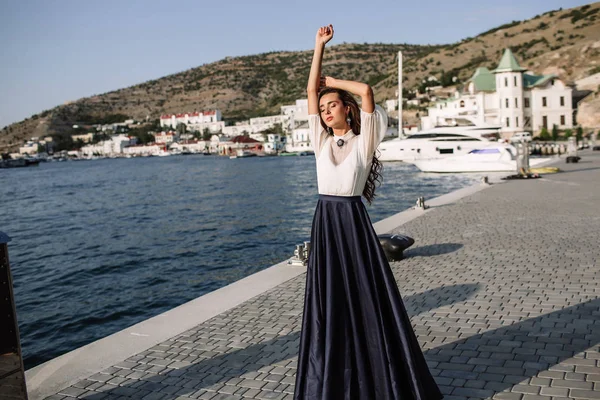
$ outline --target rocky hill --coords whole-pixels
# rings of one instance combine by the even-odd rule
[[[600,71],[600,2],[571,9],[550,11],[525,21],[514,21],[451,45],[427,46],[403,44],[342,44],[328,48],[324,61],[324,72],[345,79],[363,80],[374,86],[378,103],[395,96],[397,85],[397,52],[401,50],[404,56],[404,88],[417,88],[426,77],[433,76],[442,79],[456,76],[459,82],[467,80],[479,66],[495,68],[505,47],[510,47],[522,65],[536,73],[555,73],[570,84]],[[297,52],[276,52],[240,57],[233,57],[130,87],[82,99],[47,110],[0,130],[0,151],[12,150],[29,137],[70,134],[73,124],[83,125],[108,121],[120,114],[139,120],[156,120],[161,114],[219,108],[225,120],[233,121],[250,117],[278,113],[280,105],[291,104],[297,99],[305,96],[305,87],[311,60],[312,50]],[[583,118],[591,125],[600,124],[593,116]]]

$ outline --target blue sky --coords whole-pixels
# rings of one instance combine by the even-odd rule
[[[247,55],[279,50],[304,50],[312,48],[316,29],[321,25],[333,23],[336,31],[332,44],[347,42],[369,42],[427,44],[451,43],[514,20],[523,20],[553,9],[573,7],[591,3],[587,1],[565,0],[506,0],[502,2],[486,0],[381,1],[333,0],[276,1],[266,0],[164,0],[0,0],[0,47],[2,51],[0,66],[0,128],[65,102],[129,86],[232,56]]]

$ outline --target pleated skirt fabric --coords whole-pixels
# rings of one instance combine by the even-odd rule
[[[320,195],[313,220],[306,284],[305,299],[294,399],[304,399],[417,400],[437,400],[443,398],[429,370],[413,330],[391,270],[360,196],[344,197]]]

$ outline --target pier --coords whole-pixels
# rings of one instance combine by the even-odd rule
[[[564,172],[536,178],[475,185],[435,199],[426,199],[429,209],[409,209],[375,224],[378,233],[403,233],[415,238],[415,245],[405,252],[406,258],[391,265],[425,356],[446,400],[491,399],[524,400],[600,399],[600,212],[600,152],[584,151],[580,163],[566,164],[563,158],[557,164]],[[26,371],[29,399],[152,400],[176,400],[292,399],[304,293],[305,268],[283,262],[148,320]]]

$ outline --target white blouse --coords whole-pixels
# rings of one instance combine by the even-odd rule
[[[329,135],[322,127],[320,123],[320,116],[316,114],[309,115],[309,139],[313,145],[315,151],[317,171],[318,189],[319,194],[341,196],[360,196],[364,189],[371,167],[373,154],[382,140],[387,129],[387,113],[377,105],[373,113],[367,113],[361,110],[361,132],[356,136],[351,130],[343,136]],[[340,149],[336,143],[341,138],[345,142]],[[351,147],[350,151],[345,146]],[[343,159],[338,156],[342,155]]]

